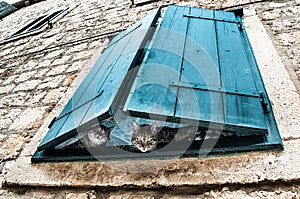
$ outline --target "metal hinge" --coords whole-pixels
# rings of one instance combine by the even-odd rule
[[[49,129],[52,127],[56,120],[56,117],[54,117],[48,126]]]
[[[266,94],[263,92],[261,92],[260,95],[260,100],[262,107],[263,110],[265,114],[270,113],[271,109],[269,104],[267,100]]]

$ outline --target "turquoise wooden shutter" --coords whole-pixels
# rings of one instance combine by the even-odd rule
[[[38,148],[39,151],[52,147],[77,135],[77,129],[81,128],[83,129],[97,122],[112,116],[120,97],[119,90],[121,91],[122,84],[127,72],[130,68],[135,66],[137,61],[145,46],[154,25],[160,13],[160,8],[159,10],[154,11],[146,17],[127,29],[112,40],[110,44],[105,50],[95,65],[81,84],[58,117],[53,121],[48,132],[40,144]]]
[[[114,38],[58,117],[51,123],[49,131],[39,145],[38,150],[32,158],[32,162],[76,160],[138,158],[153,158],[175,156],[198,156],[210,154],[269,149],[278,148],[282,150],[283,146],[270,103],[245,30],[243,26],[239,11],[229,12],[208,10],[196,8],[176,6],[169,6],[163,11],[157,10],[149,15]],[[98,146],[95,152],[92,156],[88,150],[59,148],[60,145],[66,146],[75,141],[79,141],[78,132],[87,130],[111,117],[117,118],[118,114],[129,120],[138,118],[143,120],[143,118],[195,125],[199,126],[197,135],[188,148],[183,147],[182,142],[175,143],[175,147],[164,150],[158,149],[152,153],[136,153],[128,142],[114,146],[109,144]],[[122,131],[109,138],[113,143],[118,136],[122,137]]]
[[[259,73],[257,66],[247,42],[244,37],[244,30],[239,16],[232,12],[217,11],[175,6],[170,6],[166,11],[160,26],[154,38],[150,50],[144,59],[125,106],[124,111],[133,116],[157,119],[166,119],[173,122],[184,121],[204,127],[214,124],[218,128],[235,133],[239,136],[260,135],[267,134],[266,114],[269,108],[262,82],[258,77]]]

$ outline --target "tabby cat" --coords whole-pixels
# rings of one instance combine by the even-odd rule
[[[94,128],[87,133],[87,135],[86,135],[82,138],[81,139],[82,144],[84,144],[84,146],[88,148],[97,147],[101,145],[107,141],[108,140],[110,131],[109,130],[104,128],[100,126],[95,128]]]
[[[176,142],[185,140],[186,141],[193,141],[198,129],[198,127],[194,126],[186,126],[179,128],[170,128],[166,126],[164,127],[159,127],[161,128],[156,127],[156,122],[155,122],[151,125],[138,125],[134,120],[133,125],[133,131],[132,138],[131,140],[134,147],[138,149],[142,152],[145,152],[153,150],[156,148],[158,143],[167,143],[175,139]]]
[[[132,138],[131,140],[134,147],[138,149],[142,152],[146,152],[152,150],[157,146],[158,141],[156,125],[155,121],[152,125],[138,125],[134,120],[133,123],[133,131]]]

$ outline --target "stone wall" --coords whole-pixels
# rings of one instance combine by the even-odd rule
[[[108,36],[129,26],[155,8],[159,6],[175,3],[206,8],[218,9],[236,7],[240,4],[247,8],[254,8],[263,22],[279,53],[284,62],[295,85],[299,86],[300,72],[300,33],[299,22],[300,4],[299,0],[268,2],[257,2],[253,0],[221,1],[207,0],[185,1],[167,0],[157,1],[141,6],[132,6],[130,0],[107,1],[101,0],[91,0],[87,1],[79,0],[46,0],[21,9],[0,21],[0,40],[14,32],[34,18],[43,14],[52,12],[70,5],[76,7],[55,24],[53,28],[45,31],[37,35],[28,37],[0,46],[0,171],[2,175],[2,167],[9,162],[13,161],[18,157],[24,146],[35,134],[47,116],[57,104],[60,99],[64,97],[71,84],[96,50],[101,46]],[[120,198],[123,194],[127,198],[134,198],[141,195],[150,198],[160,198],[164,192],[166,198],[180,194],[194,198],[240,198],[251,197],[288,198],[299,197],[300,186],[294,184],[277,184],[273,187],[265,185],[253,185],[253,187],[241,186],[216,187],[200,190],[191,190],[190,195],[184,190],[176,189],[151,191],[145,190],[136,191],[129,189],[126,193],[118,190],[92,189],[70,189],[66,188],[56,189],[28,188],[24,187],[20,188],[5,187],[0,189],[0,198],[30,197],[35,198],[93,198],[102,196],[114,198]]]

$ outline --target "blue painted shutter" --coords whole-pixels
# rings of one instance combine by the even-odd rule
[[[185,7],[169,6],[166,11],[160,26],[154,37],[152,45],[144,59],[125,105],[124,111],[134,116],[158,119],[165,119],[176,122],[181,121],[206,127],[211,124],[226,131],[234,131],[238,136],[261,135],[267,134],[266,115],[269,109],[262,81],[259,77],[259,72],[250,47],[245,38],[243,27],[240,17],[233,12],[216,11]]]
[[[160,9],[154,11],[146,17],[124,31],[114,38],[81,84],[58,117],[52,123],[48,132],[38,147],[38,151],[50,148],[69,139],[70,139],[77,135],[77,128],[85,128],[95,121],[100,121],[109,117],[113,114],[119,101],[121,97],[118,92],[123,82],[128,70],[136,65],[139,57],[142,52],[154,25],[160,13]]]

